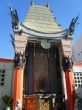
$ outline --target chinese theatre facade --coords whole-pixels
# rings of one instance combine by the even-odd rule
[[[70,25],[68,29],[63,30],[57,23],[52,14],[50,10],[47,6],[39,5],[32,4],[29,10],[26,18],[24,22],[20,23],[19,22],[18,16],[16,10],[11,10],[12,23],[12,27],[14,32],[14,36],[12,37],[11,35],[12,41],[12,42],[15,52],[14,65],[15,65],[14,76],[14,80],[13,101],[13,109],[15,110],[16,107],[24,108],[25,106],[26,110],[53,110],[53,108],[57,108],[57,110],[74,110],[74,102],[75,94],[73,78],[72,65],[72,59],[71,61],[72,53],[72,40],[71,36],[73,32],[70,30],[72,25]],[[72,20],[71,24],[76,22]]]

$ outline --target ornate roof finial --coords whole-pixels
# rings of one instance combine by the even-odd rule
[[[14,29],[18,29],[18,25],[19,21],[18,15],[16,9],[11,9],[13,8],[9,7],[10,8],[10,12],[12,20],[12,28]]]
[[[31,5],[34,4],[34,0],[31,0]]]
[[[44,1],[46,2],[46,7],[50,6],[49,5],[48,2],[49,4],[49,0]]]
[[[75,26],[79,17],[79,16],[74,17],[76,18],[72,18],[69,28],[69,35],[72,35],[73,34],[75,30]]]
[[[22,30],[19,30],[19,19],[18,15],[17,10],[12,8],[11,5],[10,1],[9,4],[9,6],[11,18],[12,26],[14,33],[18,34],[22,34]]]
[[[47,7],[48,7],[49,3],[48,5],[49,0],[45,0],[43,4]],[[39,0],[36,2],[36,0],[31,0],[31,6],[33,4],[37,4],[37,3]]]

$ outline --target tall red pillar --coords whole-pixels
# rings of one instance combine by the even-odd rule
[[[65,73],[66,85],[67,91],[67,95],[68,99],[67,100],[68,110],[74,110],[75,96],[75,92],[74,83],[74,79],[73,72],[70,70],[66,70],[64,71]]]
[[[16,67],[15,70],[14,82],[14,86],[13,99],[13,106],[14,110],[15,110],[16,104],[19,99],[20,101],[20,108],[22,108],[23,102],[23,68],[19,67]]]
[[[13,97],[13,110],[16,110],[17,107],[21,109],[23,108],[23,84],[24,70],[25,60],[25,56],[22,52],[22,55],[21,53],[17,53],[15,54],[14,63],[15,67],[14,80],[14,84]]]
[[[72,70],[73,64],[72,59],[68,56],[69,57],[65,56],[64,56],[62,60],[62,65],[64,70],[66,83],[67,95],[67,110],[74,110],[75,97],[75,93],[74,80],[74,74]]]

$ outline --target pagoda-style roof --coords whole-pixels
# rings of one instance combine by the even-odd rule
[[[25,51],[27,42],[37,43],[41,43],[41,46],[45,46],[45,49],[49,48],[52,45],[50,44],[58,43],[56,44],[61,43],[61,39],[67,39],[65,38],[69,37],[69,29],[67,29],[63,30],[58,24],[56,21],[55,17],[53,16],[51,11],[48,7],[41,5],[32,4],[29,10],[28,9],[28,13],[25,20],[23,21],[25,22],[20,23],[16,20],[18,19],[16,11],[14,12],[15,16],[14,20],[13,17],[13,13],[11,10],[12,14],[11,13],[12,17],[12,21],[13,21],[16,21],[15,22],[13,26],[13,22],[12,23],[13,30],[16,36],[15,37],[15,43],[14,41],[16,51],[19,52],[23,53]]]
[[[51,12],[49,8],[45,6],[41,5],[37,5],[33,4],[32,5],[29,10],[26,18],[22,24],[25,26],[23,27],[26,27],[34,31],[40,32],[43,33],[57,33],[63,31],[63,29],[59,26],[54,18],[54,17]]]

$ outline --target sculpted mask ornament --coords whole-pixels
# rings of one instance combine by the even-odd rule
[[[68,56],[69,57],[64,56],[62,60],[62,65],[64,70],[67,70],[72,69],[73,64],[72,59]]]

